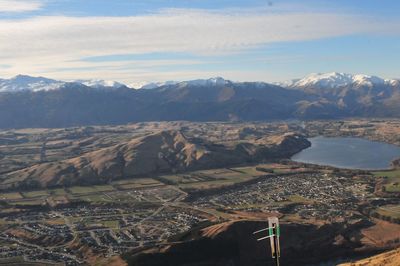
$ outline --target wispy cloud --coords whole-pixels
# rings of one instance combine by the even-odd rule
[[[40,1],[36,1],[16,0],[0,0],[0,13],[9,12],[16,13],[33,11],[41,9],[43,7],[44,3]]]
[[[18,69],[27,73],[38,72],[50,66],[54,69],[68,68],[74,61],[73,68],[86,67],[87,63],[79,61],[83,58],[119,54],[131,54],[183,52],[201,55],[221,55],[250,50],[254,48],[273,43],[303,41],[357,34],[379,34],[384,33],[400,35],[400,29],[393,27],[395,24],[384,21],[376,21],[367,17],[327,13],[297,13],[293,12],[283,13],[270,13],[262,11],[231,12],[223,11],[216,12],[200,10],[175,9],[162,11],[150,15],[126,17],[74,17],[56,16],[38,17],[16,20],[0,20],[0,59],[2,63],[13,66],[3,73],[10,73]],[[0,11],[5,9],[6,4],[17,1],[0,1]],[[35,3],[40,6],[39,2],[26,2],[25,10],[29,7],[28,3]],[[126,73],[133,73],[128,68]],[[18,1],[21,5],[20,10],[24,2]],[[115,61],[110,66],[115,67]],[[104,61],[97,64],[104,65]]]

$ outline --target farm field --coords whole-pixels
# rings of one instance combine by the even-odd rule
[[[400,192],[400,170],[393,170],[389,171],[385,171],[373,172],[374,176],[379,177],[386,177],[387,179],[385,182],[385,191],[387,192],[391,192],[396,193]]]
[[[242,183],[270,173],[263,172],[255,169],[260,165],[253,166],[232,168],[223,168],[190,172],[182,174],[155,176],[156,177],[133,178],[114,181],[108,185],[79,186],[75,186],[67,188],[60,188],[37,190],[18,192],[0,194],[0,199],[6,200],[15,205],[24,205],[28,206],[45,204],[46,199],[53,203],[64,203],[70,201],[78,200],[93,203],[128,202],[133,200],[139,202],[143,200],[154,202],[162,200],[162,197],[169,198],[175,196],[168,192],[163,196],[162,189],[170,186],[174,187],[178,190],[198,190],[214,188],[220,188]],[[159,189],[158,194],[161,198],[152,194],[143,194],[139,191],[144,191],[150,189]],[[271,166],[279,169],[284,169],[284,166],[277,164]],[[263,164],[263,167],[270,166]],[[165,191],[172,191],[167,189]]]
[[[400,205],[387,205],[385,206],[381,206],[377,211],[378,213],[384,216],[391,217],[396,219],[400,219]]]

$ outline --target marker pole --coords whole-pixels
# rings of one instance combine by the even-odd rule
[[[275,264],[276,266],[280,266],[279,255],[279,245],[278,241],[279,234],[278,229],[275,223],[273,227],[274,236],[273,238],[274,242],[275,258]]]

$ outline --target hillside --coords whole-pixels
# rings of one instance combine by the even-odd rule
[[[387,252],[371,257],[361,260],[349,263],[340,264],[339,266],[362,266],[366,265],[371,266],[396,266],[400,265],[400,249],[398,249]]]
[[[269,241],[257,242],[252,232],[264,227],[266,222],[256,221],[238,221],[214,225],[200,230],[194,230],[185,235],[177,242],[164,246],[156,247],[140,252],[128,254],[124,256],[130,265],[140,266],[159,265],[171,266],[205,265],[259,266],[264,265],[273,265],[274,263],[270,256]],[[287,223],[281,224],[281,265],[320,265],[320,263],[329,263],[326,265],[332,265],[339,260],[373,253],[375,248],[369,249],[359,240],[362,236],[361,229],[371,226],[370,222],[363,220],[350,223],[337,223],[321,225]]]
[[[245,142],[227,145],[213,144],[202,139],[188,138],[180,131],[164,131],[137,138],[108,147],[89,152],[77,157],[64,160],[37,164],[21,170],[11,172],[1,176],[1,185],[3,189],[15,187],[44,187],[97,184],[105,183],[118,178],[184,171],[202,169],[206,169],[249,162],[255,162],[267,159],[288,158],[311,144],[303,137],[298,135],[290,134],[258,140],[257,144]]]

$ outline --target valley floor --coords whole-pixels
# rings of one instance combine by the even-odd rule
[[[214,225],[247,221],[263,221],[270,216],[278,216],[287,230],[300,226],[314,230],[328,227],[334,251],[345,259],[354,256],[362,256],[398,246],[400,242],[399,208],[400,198],[397,184],[400,176],[397,170],[371,172],[339,169],[294,163],[288,159],[274,162],[256,163],[239,166],[146,176],[113,180],[105,184],[32,189],[20,188],[0,192],[0,264],[41,265],[110,265],[111,261],[117,265],[124,264],[121,255],[128,261],[135,260],[136,265],[151,265],[152,256],[162,254],[170,259],[169,250],[184,246],[192,240],[218,238],[224,230],[214,230]],[[228,145],[233,142],[265,142],[265,135],[272,141],[274,135],[290,131],[312,136],[319,134],[359,136],[399,144],[395,136],[399,131],[400,123],[396,121],[388,122],[354,121],[332,122],[310,122],[304,125],[283,123],[263,124],[193,124],[184,122],[136,125],[106,128],[59,130],[29,130],[3,133],[1,152],[7,155],[0,159],[4,172],[23,169],[44,160],[56,162],[102,147],[108,147],[122,141],[168,128],[181,128],[193,137],[208,136],[214,143]],[[258,243],[249,237],[248,244],[256,249]],[[295,247],[298,240],[289,238]],[[304,259],[299,265],[308,265]],[[54,140],[49,141],[49,136],[53,136]],[[348,247],[349,253],[342,252]],[[237,261],[235,265],[245,265]]]

